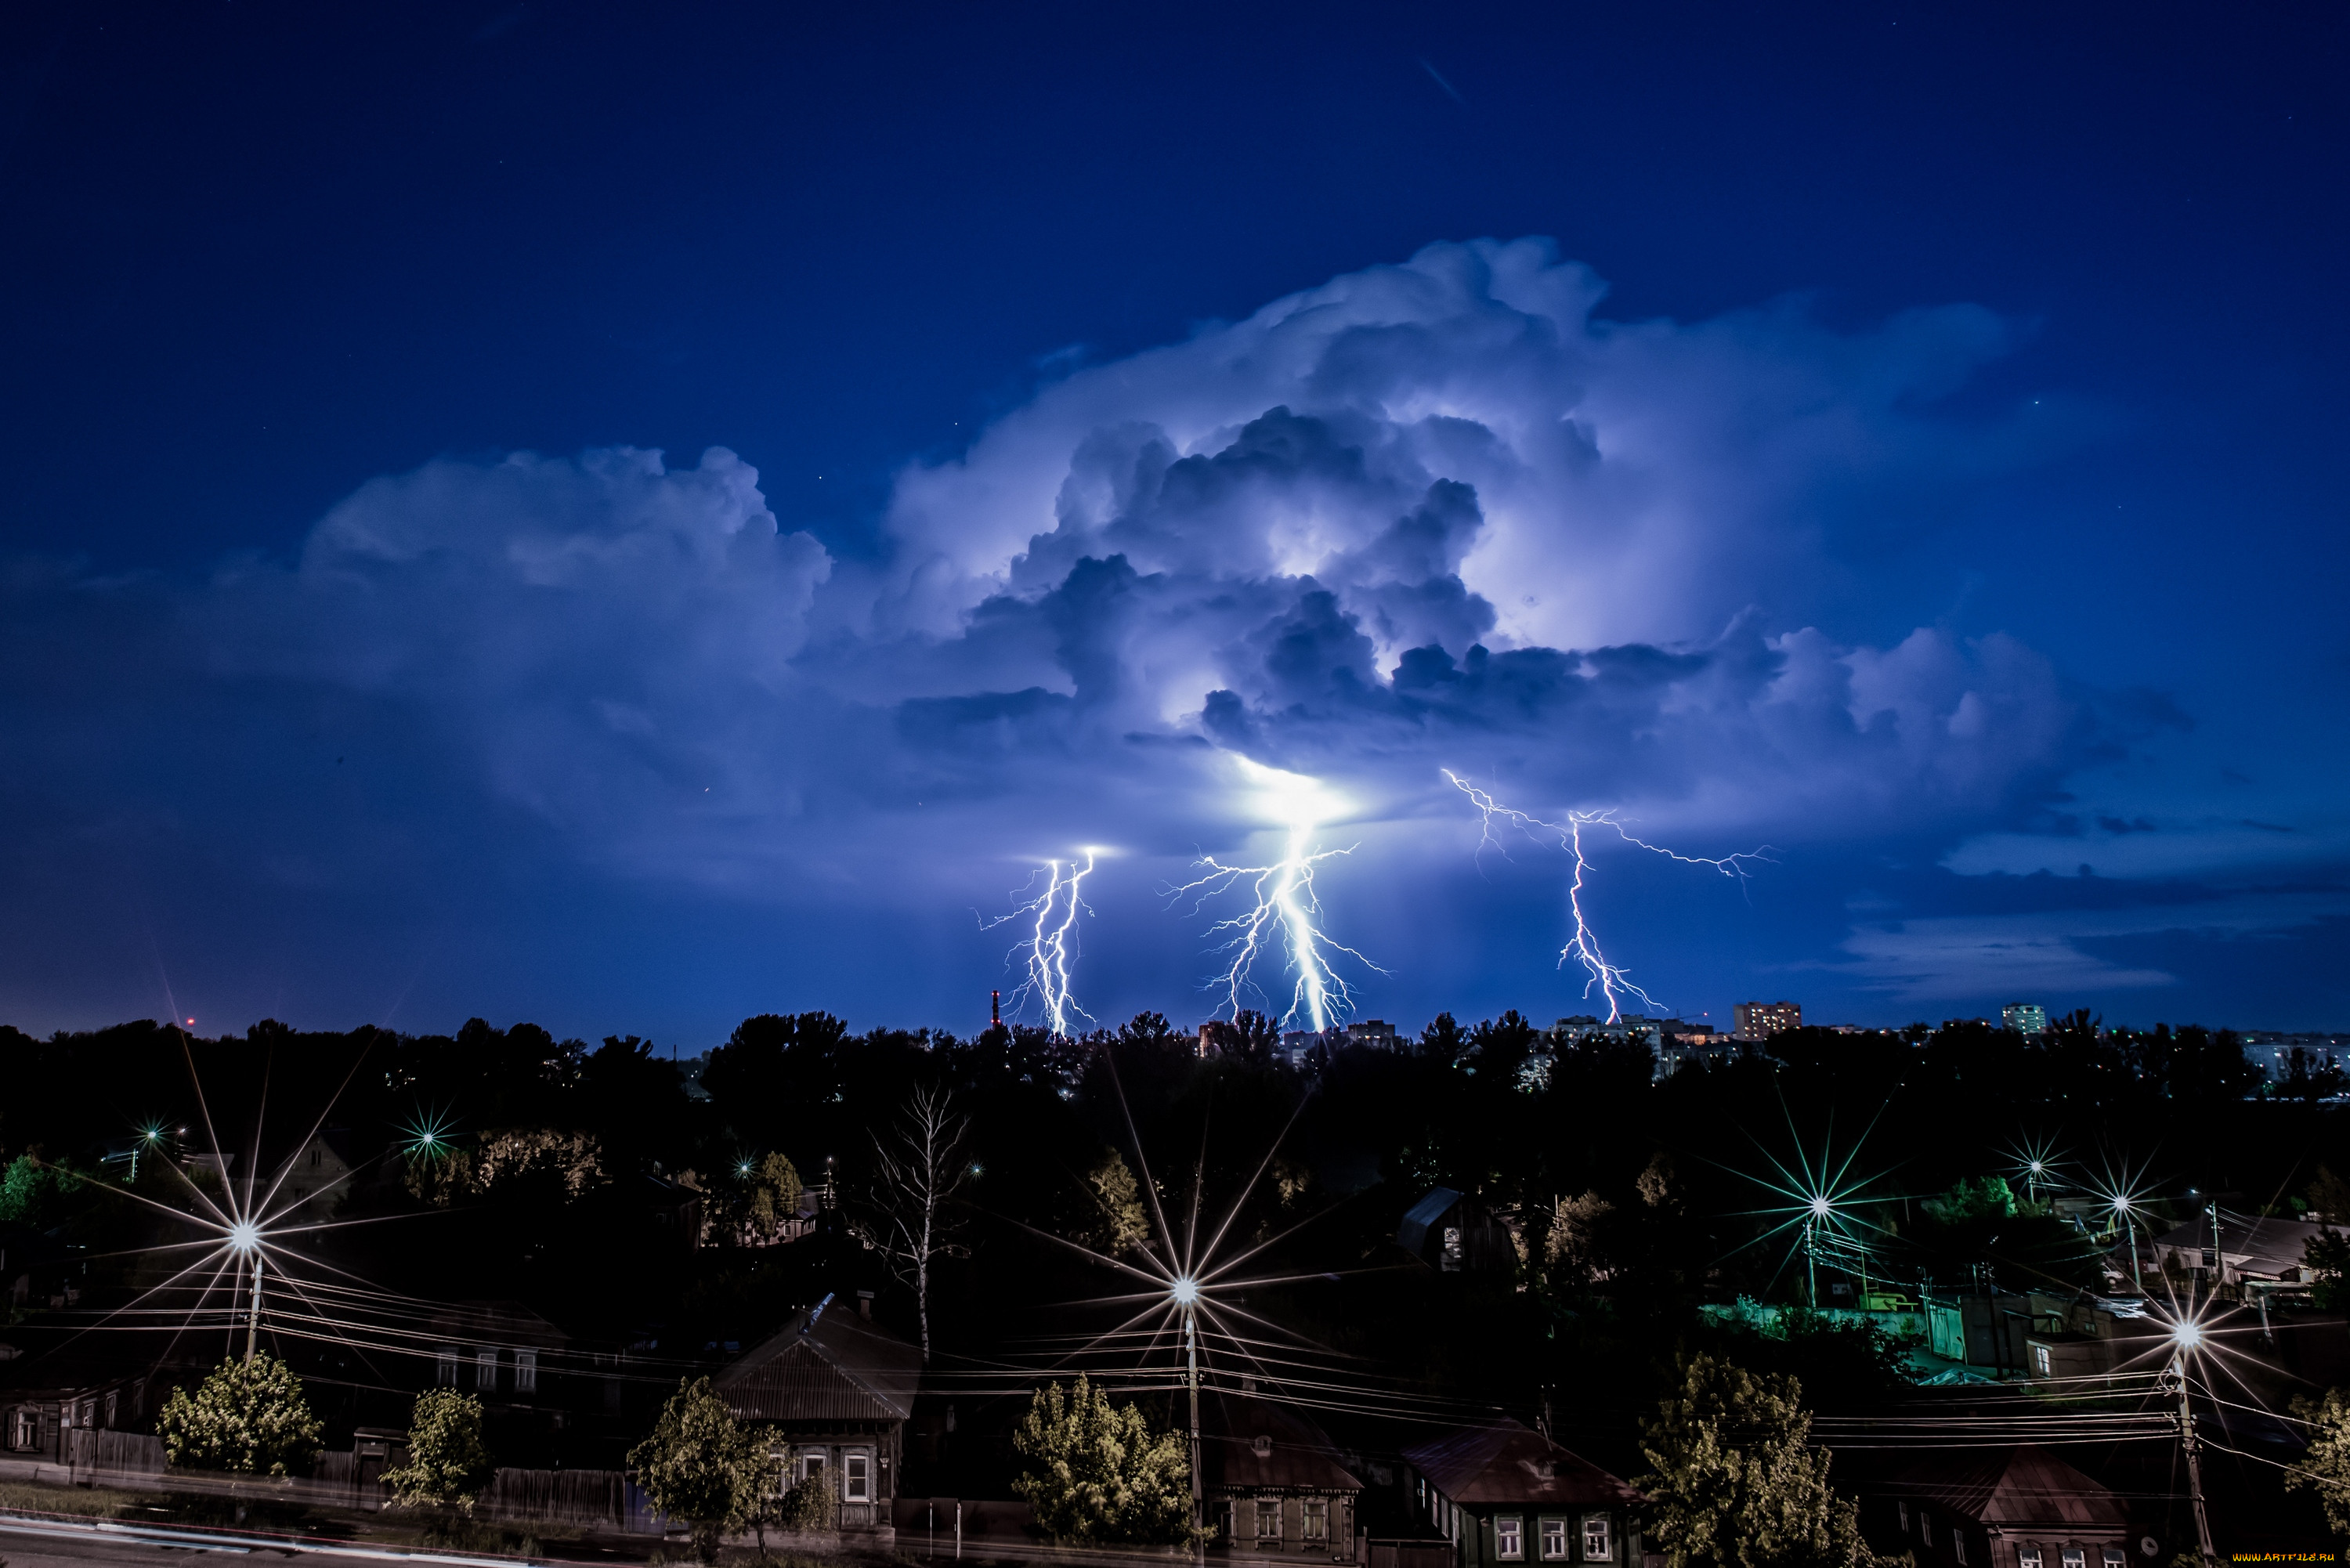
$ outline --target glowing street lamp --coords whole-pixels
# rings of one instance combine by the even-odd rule
[[[2205,1568],[2218,1568],[2218,1560],[2211,1536],[2201,1480],[2199,1441],[2189,1398],[2188,1371],[2189,1360],[2205,1349],[2207,1335],[2203,1326],[2190,1314],[2182,1314],[2172,1323],[2168,1335],[2175,1353],[2168,1373],[2176,1382],[2179,1397],[2178,1428],[2189,1481],[2190,1500],[2198,1533],[2200,1554]]]

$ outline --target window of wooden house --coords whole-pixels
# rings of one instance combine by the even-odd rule
[[[2077,1546],[2064,1548],[2061,1554],[2062,1568],[2085,1568],[2086,1554],[2085,1549]]]
[[[1934,1541],[1930,1515],[1921,1507],[1918,1514],[1918,1537],[1922,1544],[1930,1546]]]
[[[459,1352],[452,1345],[439,1348],[436,1358],[436,1386],[454,1388],[458,1381]]]
[[[2108,1545],[2102,1549],[2102,1562],[2105,1568],[2126,1568],[2127,1560],[2126,1552],[2119,1545]]]
[[[869,1454],[852,1451],[844,1457],[843,1501],[850,1502],[868,1502],[871,1501],[871,1461]]]
[[[1259,1499],[1255,1503],[1255,1534],[1259,1543],[1278,1543],[1282,1534],[1282,1509],[1280,1501],[1274,1499]]]
[[[1503,1561],[1523,1560],[1523,1520],[1517,1517],[1497,1517],[1494,1521],[1494,1529],[1497,1556]]]
[[[104,1396],[104,1425],[109,1429],[115,1429],[118,1424],[119,1395],[117,1391],[110,1391]]]
[[[779,1498],[788,1491],[795,1482],[788,1450],[770,1449],[769,1457],[774,1466],[774,1490],[772,1495]]]
[[[515,1353],[514,1391],[518,1394],[533,1394],[536,1391],[537,1355],[535,1350],[520,1349]]]
[[[495,1347],[482,1347],[477,1350],[475,1360],[476,1386],[478,1390],[486,1393],[495,1392],[497,1388],[499,1353]]]
[[[1558,1517],[1545,1517],[1539,1521],[1541,1557],[1546,1561],[1560,1561],[1568,1557],[1568,1521]]]
[[[1965,1535],[1962,1529],[1954,1529],[1951,1535],[1951,1547],[1954,1559],[1959,1564],[1964,1565],[1968,1562]]]
[[[1612,1560],[1613,1549],[1610,1515],[1603,1513],[1585,1516],[1582,1526],[1583,1557],[1586,1562],[1601,1562]]]
[[[2042,1550],[2038,1545],[2027,1543],[2018,1547],[2018,1568],[2043,1568],[2043,1559]]]
[[[37,1414],[33,1408],[20,1407],[11,1412],[8,1429],[9,1447],[17,1450],[37,1449],[39,1438]]]
[[[2052,1376],[2052,1355],[2049,1346],[2040,1344],[2034,1344],[2030,1346],[2034,1373],[2042,1376]]]
[[[822,1451],[811,1451],[803,1453],[800,1462],[802,1480],[815,1480],[822,1477],[826,1469],[827,1458]]]
[[[1898,1501],[1898,1524],[1900,1532],[1906,1535],[1909,1532],[1911,1524],[1910,1510],[1907,1500]]]
[[[1329,1537],[1329,1501],[1326,1499],[1307,1499],[1302,1504],[1302,1539],[1308,1543],[1325,1542]]]

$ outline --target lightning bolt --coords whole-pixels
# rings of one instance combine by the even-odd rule
[[[1245,912],[1211,924],[1208,934],[1226,938],[1211,950],[1228,959],[1224,970],[1207,982],[1206,989],[1222,991],[1233,1017],[1243,1009],[1256,961],[1276,943],[1284,950],[1286,968],[1296,976],[1284,1023],[1303,1017],[1314,1032],[1321,1033],[1355,1006],[1355,995],[1332,961],[1342,954],[1378,972],[1386,972],[1358,951],[1333,940],[1321,927],[1322,909],[1313,884],[1317,865],[1353,849],[1319,849],[1314,842],[1323,814],[1338,804],[1314,781],[1239,759],[1242,769],[1285,826],[1284,853],[1270,866],[1228,866],[1208,856],[1194,864],[1203,873],[1190,882],[1163,890],[1171,900],[1190,897],[1194,912],[1211,898],[1244,886],[1253,902]]]
[[[1007,953],[1007,966],[1017,959],[1025,977],[1010,996],[1015,1011],[1030,998],[1036,1000],[1048,1026],[1056,1035],[1068,1035],[1071,1015],[1091,1022],[1093,1017],[1076,1002],[1072,990],[1072,968],[1079,953],[1077,917],[1093,912],[1081,897],[1082,881],[1095,868],[1096,850],[1083,849],[1083,864],[1051,860],[1012,895],[1017,901],[1012,913],[981,923],[983,930],[1016,921],[1026,921],[1029,933]],[[1024,898],[1040,876],[1045,881],[1044,892]]]
[[[1562,969],[1571,958],[1586,973],[1585,999],[1596,988],[1608,1003],[1608,1023],[1619,1022],[1623,999],[1636,998],[1643,1010],[1659,1008],[1659,1004],[1629,978],[1628,971],[1606,959],[1582,904],[1587,862],[1582,837],[1586,829],[1604,829],[1635,846],[1684,865],[1705,867],[1743,882],[1747,877],[1746,861],[1770,863],[1769,845],[1752,852],[1715,858],[1685,856],[1634,836],[1617,821],[1612,810],[1568,812],[1563,824],[1547,821],[1498,804],[1488,793],[1446,768],[1443,776],[1471,799],[1482,816],[1480,852],[1489,844],[1498,845],[1494,830],[1497,820],[1531,836],[1552,835],[1575,864],[1567,892],[1572,931],[1558,961]]]

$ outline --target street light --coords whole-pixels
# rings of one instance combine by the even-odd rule
[[[258,1224],[249,1219],[238,1220],[228,1230],[227,1241],[231,1248],[244,1258],[251,1272],[251,1287],[245,1360],[249,1363],[255,1359],[257,1352],[257,1334],[264,1264],[263,1234]]]
[[[1203,1490],[1201,1470],[1202,1454],[1200,1417],[1200,1393],[1196,1322],[1200,1293],[1199,1282],[1189,1273],[1177,1275],[1169,1285],[1169,1297],[1181,1312],[1187,1366],[1191,1438],[1189,1469],[1193,1508],[1193,1532],[1197,1539],[1202,1521]],[[1204,1562],[1204,1541],[1195,1551],[1195,1561]]]
[[[2206,1568],[2218,1568],[2218,1560],[2212,1541],[2201,1481],[2199,1442],[2189,1395],[2188,1359],[2204,1348],[2206,1330],[2191,1317],[2182,1316],[2172,1323],[2168,1334],[2174,1347],[2174,1357],[2168,1373],[2177,1381],[2179,1402],[2178,1420],[2189,1482],[2191,1506],[2198,1532],[2201,1559]]]

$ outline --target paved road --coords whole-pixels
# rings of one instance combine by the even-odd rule
[[[12,1568],[236,1568],[240,1558],[272,1563],[305,1558],[311,1568],[360,1568],[361,1564],[451,1565],[456,1568],[517,1568],[525,1560],[424,1552],[361,1543],[326,1542],[255,1533],[156,1525],[58,1521],[0,1515],[0,1557]]]

